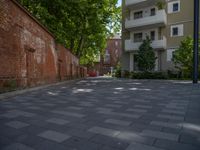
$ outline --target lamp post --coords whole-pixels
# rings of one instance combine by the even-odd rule
[[[194,0],[194,41],[193,45],[194,43],[193,59],[193,82],[194,84],[198,83],[198,51],[199,47],[198,49],[199,41],[198,42],[199,38],[199,0]]]

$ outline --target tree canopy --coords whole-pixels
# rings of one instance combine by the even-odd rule
[[[25,7],[38,19],[56,36],[56,40],[72,50],[73,53],[79,57],[82,64],[87,64],[93,62],[96,55],[99,55],[99,53],[103,53],[106,43],[107,38],[108,38],[115,33],[120,31],[121,22],[121,8],[117,6],[117,0],[55,0],[17,0]]]
[[[154,69],[155,65],[155,61],[157,58],[156,59],[155,54],[153,48],[151,46],[151,41],[149,37],[147,36],[145,40],[143,40],[143,42],[139,48],[138,55],[138,64],[139,70],[147,72],[145,71],[152,71]]]
[[[193,39],[191,37],[187,37],[183,40],[182,40],[180,45],[178,49],[174,51],[173,56],[173,62],[175,63],[175,67],[181,72],[183,77],[187,77],[187,78],[192,76],[193,66]],[[200,64],[199,66],[199,72],[200,70]],[[200,54],[199,57],[200,59]]]

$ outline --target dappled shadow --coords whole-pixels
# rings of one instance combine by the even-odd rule
[[[74,88],[72,91],[72,93],[76,94],[79,93],[89,93],[95,91],[92,89],[80,89]]]
[[[196,125],[191,123],[182,123],[178,124],[180,126],[184,129],[186,129],[197,132],[200,132],[200,125]]]

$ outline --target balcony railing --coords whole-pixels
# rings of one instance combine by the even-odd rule
[[[165,10],[163,9],[164,10],[159,10],[155,13],[157,14],[153,16],[144,17],[139,19],[129,19],[131,20],[126,19],[125,24],[125,28],[127,29],[142,28],[142,27],[145,28],[147,26],[152,26],[153,24],[153,27],[159,26],[163,26],[166,25],[167,21],[167,16]]]
[[[130,6],[136,4],[146,1],[148,0],[126,0],[125,2],[126,6]]]
[[[130,51],[134,51],[138,50],[140,46],[142,43],[143,42],[133,42],[133,40],[125,40],[125,51],[128,51],[126,52]],[[166,39],[165,37],[161,38],[163,39],[157,40],[152,41],[151,45],[153,49],[166,49],[167,41],[166,43]]]

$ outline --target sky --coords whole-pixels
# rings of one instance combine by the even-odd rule
[[[118,0],[118,6],[122,5],[121,4],[121,0]]]

